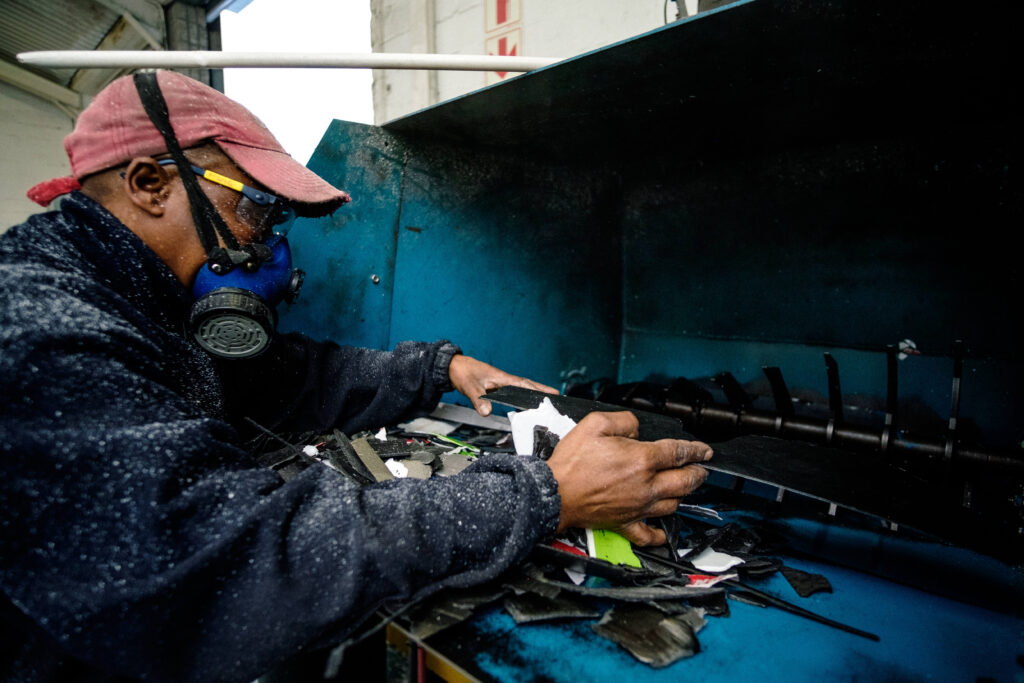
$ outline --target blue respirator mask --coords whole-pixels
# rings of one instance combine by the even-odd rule
[[[275,333],[277,317],[274,307],[282,301],[290,303],[296,299],[304,278],[303,270],[292,268],[290,249],[284,234],[275,234],[263,243],[255,246],[264,248],[255,260],[248,260],[229,270],[218,268],[218,262],[209,262],[201,268],[194,282],[193,293],[196,300],[191,309],[188,326],[194,338],[207,352],[222,358],[246,358],[260,354],[270,343]]]
[[[293,215],[285,200],[209,170],[194,165],[186,159],[170,123],[167,106],[154,72],[134,74],[134,83],[147,114],[164,139],[171,158],[158,161],[162,165],[176,165],[188,197],[194,224],[208,259],[197,275],[193,288],[195,300],[189,315],[187,331],[201,347],[214,356],[231,359],[249,358],[260,354],[269,346],[276,329],[276,305],[282,301],[295,301],[305,273],[292,268],[290,250],[284,235]],[[262,241],[241,245],[199,184],[200,178],[239,192],[239,198],[234,210],[236,221],[257,235],[270,235]]]

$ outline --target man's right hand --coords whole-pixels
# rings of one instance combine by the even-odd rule
[[[556,447],[548,462],[558,484],[562,505],[558,531],[573,527],[612,528],[637,545],[657,545],[665,542],[665,533],[644,524],[642,518],[668,515],[675,511],[682,497],[696,489],[707,478],[707,470],[697,464],[712,458],[712,450],[706,443],[667,439],[651,442],[638,442],[638,420],[631,412],[597,412],[587,415]]]

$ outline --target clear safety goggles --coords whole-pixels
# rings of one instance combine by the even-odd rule
[[[237,218],[260,234],[273,230],[274,234],[286,234],[295,216],[294,211],[287,201],[280,197],[254,188],[210,170],[190,164],[191,171],[204,179],[243,194],[234,210]],[[157,163],[161,165],[175,165],[174,159],[161,159]]]

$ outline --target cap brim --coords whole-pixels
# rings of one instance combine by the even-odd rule
[[[216,144],[246,173],[274,194],[284,197],[294,204],[295,212],[304,217],[318,217],[331,213],[350,200],[349,195],[335,187],[285,153],[216,139]]]

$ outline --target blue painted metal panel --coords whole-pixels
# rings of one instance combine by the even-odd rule
[[[465,150],[452,150],[406,141],[412,151],[407,169],[398,237],[391,344],[412,337],[451,338],[469,354],[513,372],[558,386],[567,371],[584,367],[590,372],[615,374],[620,330],[619,241],[608,198],[611,179],[603,174],[548,166],[518,155],[498,156]]]
[[[496,156],[441,148],[357,124],[335,121],[311,159],[310,168],[353,194],[353,201],[328,218],[298,221],[290,234],[296,264],[308,272],[301,300],[283,312],[281,326],[346,343],[386,349],[403,340],[448,338],[462,345],[466,352],[508,370],[559,386],[572,369],[604,376],[616,375],[621,324],[620,247],[613,203],[615,179],[598,170],[586,172],[547,165],[518,155]]]
[[[312,156],[309,167],[337,187],[348,190],[354,199],[331,216],[318,219],[298,219],[289,234],[295,266],[306,270],[306,280],[299,300],[290,307],[281,309],[281,330],[300,330],[316,338],[327,338],[343,343],[374,348],[386,348],[389,337],[395,262],[395,235],[401,198],[401,177],[404,152],[399,142],[379,128],[334,120]]]

